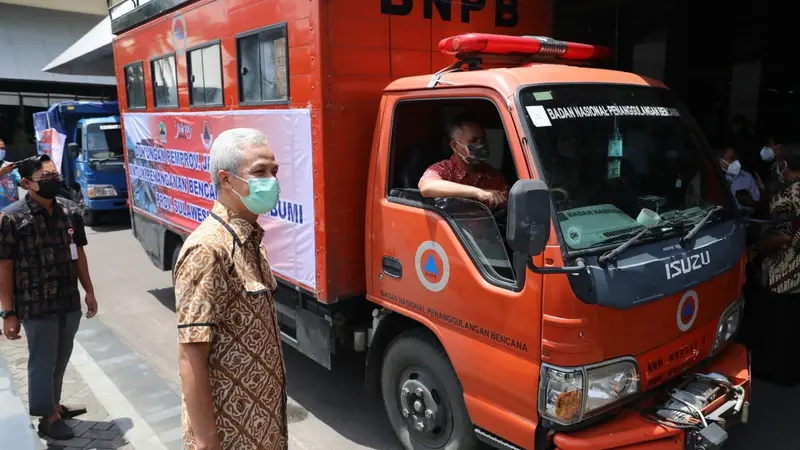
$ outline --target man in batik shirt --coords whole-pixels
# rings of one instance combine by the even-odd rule
[[[272,210],[278,201],[279,187],[276,176],[278,165],[263,133],[250,129],[232,129],[219,134],[211,149],[210,166],[218,197],[210,214],[185,242],[174,271],[179,333],[179,366],[183,392],[183,448],[191,450],[286,450],[287,442],[285,371],[273,294],[277,286],[262,246],[263,230],[257,223],[258,216]]]

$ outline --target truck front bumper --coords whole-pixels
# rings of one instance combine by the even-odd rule
[[[86,206],[89,210],[96,211],[108,211],[128,209],[128,201],[127,197],[115,197],[113,198],[106,198],[92,199],[84,202]]]
[[[611,420],[580,431],[558,433],[554,435],[553,442],[556,448],[562,450],[595,450],[624,448],[626,450],[682,450],[687,448],[687,435],[686,431],[657,424],[644,417],[636,410],[626,409]],[[742,415],[746,421],[750,391],[751,379],[749,354],[746,348],[732,342],[724,351],[706,364],[702,364],[697,368],[696,373],[720,373],[726,376],[734,385],[743,387],[745,392],[745,410]],[[732,425],[729,421],[726,426]]]

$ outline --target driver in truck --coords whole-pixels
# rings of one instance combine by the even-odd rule
[[[507,204],[509,187],[502,173],[498,170],[486,163],[489,156],[489,151],[485,131],[482,125],[472,118],[462,116],[455,119],[449,129],[450,147],[453,152],[451,157],[431,165],[423,174],[418,185],[421,196],[428,198],[460,197],[472,199],[483,203],[492,210],[499,209]]]

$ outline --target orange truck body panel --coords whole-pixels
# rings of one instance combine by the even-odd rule
[[[661,86],[658,82],[628,73],[559,65],[542,65],[445,74],[446,88],[428,89],[430,75],[454,61],[438,53],[438,42],[445,37],[470,32],[549,35],[552,28],[552,1],[518,1],[516,27],[496,27],[498,2],[486,0],[484,10],[470,12],[468,23],[462,23],[461,2],[453,1],[451,21],[442,21],[437,8],[443,2],[359,0],[334,1],[320,0],[197,0],[116,37],[114,52],[122,114],[127,113],[123,66],[172,52],[170,40],[172,18],[178,12],[187,20],[187,48],[219,39],[222,49],[225,109],[253,109],[238,103],[236,34],[282,22],[288,23],[290,105],[275,108],[311,108],[316,225],[317,285],[315,296],[320,302],[331,304],[348,297],[364,295],[372,302],[413,319],[430,329],[444,346],[461,383],[470,417],[476,425],[522,448],[533,448],[538,412],[539,371],[542,363],[572,367],[630,354],[638,360],[643,390],[651,389],[709,356],[720,313],[742,293],[744,259],[733,269],[693,288],[705,299],[691,332],[681,334],[673,324],[654,323],[653,317],[675,317],[680,294],[624,311],[588,305],[577,299],[565,275],[541,275],[528,271],[521,291],[513,292],[487,284],[446,222],[438,215],[387,201],[386,191],[393,109],[405,99],[482,97],[495,103],[509,136],[509,144],[520,179],[539,178],[525,148],[523,126],[513,98],[519,86],[541,83],[608,83]],[[561,449],[646,448],[654,450],[680,448],[684,433],[652,424],[634,412],[627,412],[607,423],[577,432],[556,434],[555,443]],[[400,279],[380,276],[383,255],[414,262],[420,242],[435,240],[449,259],[450,283],[435,297],[411,276]],[[734,344],[715,361],[729,375],[734,371],[749,388],[746,353]],[[177,58],[179,107],[165,111],[204,111],[189,106],[186,58]],[[555,231],[545,252],[533,259],[537,266],[561,266],[563,262]],[[407,16],[382,14],[381,5],[403,5],[414,3]],[[153,91],[146,89],[147,111],[153,111]],[[425,18],[425,4],[431,4],[432,18]],[[145,69],[145,85],[151,86],[150,69]]]
[[[433,7],[430,18],[425,18],[427,1],[393,1],[395,14],[405,12],[396,5],[412,4],[408,15],[392,15],[382,11],[382,0],[309,1],[287,0],[198,0],[124,33],[114,40],[114,52],[118,86],[125,86],[123,66],[136,61],[145,61],[173,52],[171,40],[172,18],[178,13],[183,15],[187,26],[186,49],[217,40],[221,42],[225,109],[261,109],[265,106],[241,106],[238,102],[236,34],[284,22],[288,25],[290,105],[272,108],[311,108],[312,125],[317,257],[317,299],[326,304],[365,292],[364,223],[369,160],[377,111],[384,88],[396,78],[435,72],[453,61],[438,51],[439,40],[453,35],[471,32],[513,34],[550,34],[552,26],[552,6],[548,0],[518,2],[515,14],[505,14],[505,20],[517,22],[513,27],[496,26],[498,10],[496,1],[487,1],[485,8],[465,14],[461,2],[455,1],[449,6]],[[177,57],[178,108],[160,108],[156,111],[199,111],[216,109],[190,107],[186,57]],[[119,98],[123,115],[127,110],[125,89],[119,89]],[[148,111],[154,110],[153,90],[146,89]],[[145,85],[151,86],[151,70],[145,69]],[[449,15],[449,22],[442,19],[439,9]]]

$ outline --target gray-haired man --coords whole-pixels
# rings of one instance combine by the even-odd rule
[[[266,450],[283,450],[288,448],[287,443],[285,372],[273,296],[276,285],[262,245],[263,231],[256,221],[259,215],[269,212],[277,203],[280,190],[277,179],[278,165],[263,132],[251,129],[232,129],[219,134],[211,149],[209,168],[219,197],[210,214],[185,242],[175,268],[175,289],[178,317],[179,367],[183,391],[183,433],[184,449],[234,450],[254,446]]]

